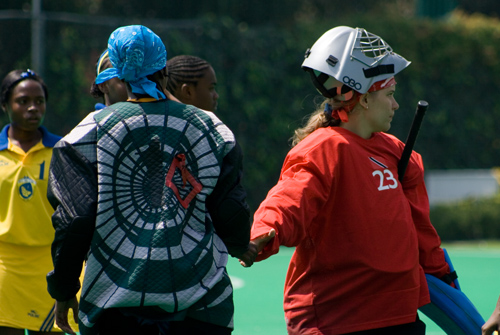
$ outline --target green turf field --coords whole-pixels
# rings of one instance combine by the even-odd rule
[[[293,249],[283,247],[278,254],[262,262],[254,264],[251,268],[242,268],[235,259],[231,259],[228,265],[228,271],[232,279],[235,288],[234,297],[236,309],[235,318],[235,330],[232,335],[286,335],[286,329],[282,308],[283,286],[286,272]],[[489,318],[500,293],[500,282],[497,278],[500,274],[500,245],[484,242],[471,244],[447,244],[443,245],[448,251],[459,277],[460,286],[485,319]],[[427,325],[427,335],[441,335],[445,334],[440,328],[422,314],[421,318]]]
[[[282,308],[283,288],[285,276],[290,258],[293,252],[292,248],[282,248],[279,253],[262,262],[256,263],[250,268],[243,268],[234,257],[228,262],[228,271],[233,281],[235,306],[235,330],[232,335],[286,335],[286,328]],[[500,281],[496,278],[500,277],[500,242],[481,242],[483,243],[444,244],[451,258],[458,275],[461,288],[475,305],[485,320],[489,317],[494,308],[500,292]],[[440,328],[422,314],[420,314],[421,319],[427,324],[427,335],[446,335]]]

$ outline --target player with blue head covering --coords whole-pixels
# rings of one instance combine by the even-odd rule
[[[164,45],[162,41],[155,33],[145,26],[137,25],[117,28],[110,36],[108,43],[108,48],[109,58],[114,68],[109,68],[100,73],[95,80],[97,85],[113,78],[119,78],[130,84],[133,93],[146,94],[157,99],[162,98],[166,98],[164,92],[158,89],[156,84],[147,77],[166,67],[167,53]]]
[[[242,154],[233,134],[213,113],[180,103],[164,89],[166,82],[166,52],[162,40],[147,27],[134,25],[119,28],[110,35],[108,46],[109,57],[113,67],[101,72],[97,78],[97,84],[116,77],[127,83],[128,99],[90,114],[55,146],[51,164],[48,198],[55,210],[52,222],[56,232],[52,248],[54,268],[47,276],[49,294],[56,300],[56,322],[66,333],[75,334],[68,323],[68,310],[78,311],[80,334],[164,334],[167,328],[169,334],[231,334],[233,326],[233,311],[232,287],[226,269],[229,255],[248,261],[250,225],[246,194],[241,185]],[[86,264],[80,303],[75,297],[79,287],[79,274],[85,260]]]
[[[116,77],[96,85],[95,79],[90,88],[90,92],[91,96],[102,101],[103,102],[97,102],[94,107],[96,111],[118,102],[126,101],[128,98],[127,88],[126,83]],[[109,59],[109,50],[106,48],[99,57],[96,63],[96,78],[102,71],[113,67]]]

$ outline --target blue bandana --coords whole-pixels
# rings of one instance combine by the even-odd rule
[[[139,25],[131,25],[116,29],[110,36],[108,43],[109,60],[114,67],[102,71],[97,77],[95,83],[99,84],[116,77],[125,81],[130,84],[133,93],[146,94],[157,99],[166,98],[163,92],[157,89],[155,83],[145,77],[150,75],[166,67],[167,54],[165,47],[162,41],[155,33],[145,26]]]

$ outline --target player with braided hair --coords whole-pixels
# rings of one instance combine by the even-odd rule
[[[195,56],[189,55],[179,55],[167,61],[168,77],[167,90],[183,103],[193,105],[204,110],[215,112],[217,108],[217,101],[219,96],[216,90],[217,80],[215,72],[212,66],[205,60]]]
[[[101,72],[96,79],[96,85],[116,78],[126,82],[128,99],[90,114],[55,146],[51,162],[47,195],[49,201],[56,210],[52,218],[55,234],[52,250],[54,268],[47,276],[48,291],[56,301],[55,315],[57,324],[69,334],[76,334],[68,322],[68,310],[78,311],[80,335],[97,334],[183,334],[227,335],[232,332],[234,307],[231,282],[225,268],[230,256],[247,259],[250,232],[249,211],[246,201],[246,193],[241,184],[242,168],[242,153],[232,131],[211,112],[174,101],[166,88],[166,49],[160,37],[144,25],[118,27],[108,38],[109,57],[113,67]],[[75,298],[80,286],[78,278],[85,261],[85,271],[80,302]]]

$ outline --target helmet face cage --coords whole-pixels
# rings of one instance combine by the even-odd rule
[[[324,96],[329,97],[335,92],[331,84],[325,87],[329,81],[323,79],[321,84],[324,88],[318,88],[318,81],[314,80],[313,76],[320,80],[319,72],[335,79],[344,92],[348,87],[364,95],[374,83],[392,77],[410,64],[407,60],[392,51],[391,47],[380,37],[361,28],[353,28],[342,26],[332,29],[323,34],[306,53],[302,66],[306,71],[311,72],[311,76],[315,85]],[[324,92],[331,93],[328,95]]]
[[[382,38],[378,36],[368,32],[364,29],[360,28],[356,28],[357,32],[356,42],[352,46],[351,52],[350,54],[352,58],[366,65],[367,66],[372,67],[381,61],[391,53],[392,53],[392,49]],[[369,63],[366,61],[373,60],[373,62]]]

